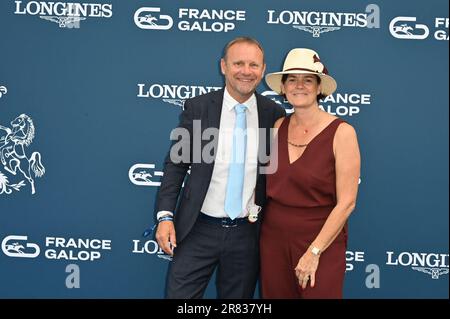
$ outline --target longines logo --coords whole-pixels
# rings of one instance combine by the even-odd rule
[[[12,127],[7,127],[0,125],[0,165],[5,171],[0,170],[0,194],[10,194],[14,191],[19,191],[21,187],[26,185],[24,179],[15,183],[11,183],[9,179],[20,173],[18,176],[23,176],[30,185],[32,194],[35,194],[35,181],[33,177],[42,177],[45,173],[45,168],[42,164],[40,152],[33,152],[31,156],[27,156],[25,149],[32,143],[35,136],[35,127],[32,119],[27,114],[22,114],[10,123]]]
[[[80,21],[93,17],[100,18],[110,18],[112,15],[112,4],[82,3],[76,3],[33,1],[29,1],[26,3],[22,3],[25,1],[15,1],[16,7],[14,14],[19,15],[37,15],[42,19],[52,22],[55,22],[61,28],[80,28]]]
[[[386,265],[399,266],[407,267],[411,266],[411,269],[428,274],[433,279],[439,279],[441,276],[449,273],[449,254],[428,253],[402,252],[397,255],[391,251],[387,251],[387,260]]]
[[[0,86],[0,98],[4,95],[8,94],[7,93],[7,89],[6,86]]]
[[[178,19],[176,25],[179,31],[220,32],[229,32],[235,30],[237,22],[245,21],[245,16],[246,12],[241,10],[228,10],[226,9],[216,10],[189,8],[179,8],[176,17]],[[137,27],[148,30],[169,30],[174,26],[175,15],[170,15],[159,7],[141,7],[134,13],[134,21]]]
[[[111,240],[71,238],[57,237],[51,237],[49,236],[45,238],[45,251],[44,255],[46,259],[63,260],[94,261],[101,258],[101,252],[104,250],[111,250]],[[40,254],[41,249],[37,243],[28,243],[28,236],[14,235],[9,235],[4,238],[1,245],[3,253],[8,257],[35,258]]]
[[[185,100],[193,97],[214,91],[220,90],[222,87],[203,86],[181,85],[155,84],[145,85],[147,84],[138,84],[138,92],[137,97],[141,98],[145,98],[162,99],[162,101],[173,105],[179,107],[183,108]]]
[[[154,240],[148,240],[144,242],[140,240],[133,240],[133,248],[132,253],[137,254],[144,254],[155,255],[159,258],[170,261],[172,260],[172,256],[171,256],[167,254],[159,247],[158,243]],[[155,224],[152,229],[153,232],[156,227],[156,225]]]
[[[339,30],[342,28],[380,28],[380,9],[376,4],[371,4],[366,7],[365,13],[331,12],[307,11],[293,11],[285,10],[281,11],[275,10],[267,10],[268,15],[267,24],[274,24],[291,25],[293,28],[310,33],[313,37],[318,38],[324,33]]]
[[[361,108],[366,107],[371,104],[372,94],[348,93],[334,93],[321,100],[319,107],[323,110],[333,115],[342,116],[356,116],[361,112]],[[266,91],[261,94],[269,98],[279,105],[285,108],[285,112],[289,114],[294,112],[294,110],[287,100],[273,91]]]
[[[417,40],[423,40],[428,38],[430,34],[430,27],[425,24],[420,23],[416,23],[417,19],[416,17],[399,16],[392,19],[389,25],[389,29],[392,36],[398,39]],[[434,25],[434,39],[441,41],[449,41],[449,18],[435,18]]]

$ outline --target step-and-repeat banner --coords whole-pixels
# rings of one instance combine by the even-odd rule
[[[247,35],[260,41],[266,52],[267,72],[280,71],[287,52],[293,48],[302,47],[316,49],[338,83],[337,92],[320,102],[323,109],[348,121],[357,130],[362,156],[362,167],[357,207],[350,217],[345,298],[449,298],[449,292],[449,118],[449,4],[447,0],[406,1],[257,0],[123,1],[115,0],[57,1],[1,0],[0,8],[0,298],[163,298],[165,277],[170,257],[164,254],[152,237],[142,237],[143,230],[154,227],[153,213],[171,129],[176,125],[185,99],[221,88],[224,84],[218,64],[225,44],[236,36]],[[258,91],[292,112],[286,101],[261,82]],[[206,297],[215,298],[213,281],[208,287]]]

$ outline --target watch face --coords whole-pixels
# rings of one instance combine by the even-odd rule
[[[314,255],[319,255],[320,251],[321,250],[316,247],[313,247],[311,250]]]

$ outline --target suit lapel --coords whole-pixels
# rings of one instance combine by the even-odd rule
[[[213,94],[211,98],[207,103],[208,103],[205,108],[206,119],[204,120],[205,126],[202,122],[202,134],[205,129],[210,128],[214,128],[219,129],[222,110],[223,101],[224,89],[217,91],[217,94]],[[214,161],[211,163],[205,163],[207,166],[207,171],[206,176],[208,181],[211,179],[215,160],[215,156],[217,156],[218,140],[217,137],[214,141],[214,148],[215,152],[214,157]],[[202,139],[202,151],[204,146],[210,142],[209,140],[203,141]]]
[[[218,91],[217,90],[217,94],[214,94],[206,107],[207,126],[203,128],[203,130],[207,128],[217,128],[217,130],[220,126],[221,112],[222,111],[223,97],[224,92],[223,89]]]
[[[260,95],[256,93],[255,93],[257,101],[258,117],[258,128],[259,126],[258,135],[258,139],[259,143],[258,148],[258,172],[261,163],[260,162],[260,158],[259,153],[264,150],[267,150],[267,142],[268,144],[266,130],[271,128],[267,128],[267,108],[265,104],[262,100]],[[265,128],[262,131],[261,128]],[[258,173],[257,176],[259,175]]]

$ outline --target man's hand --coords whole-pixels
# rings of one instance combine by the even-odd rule
[[[173,256],[173,250],[176,246],[176,238],[174,225],[173,221],[161,221],[158,225],[156,234],[155,236],[158,243],[164,252],[172,256]]]

